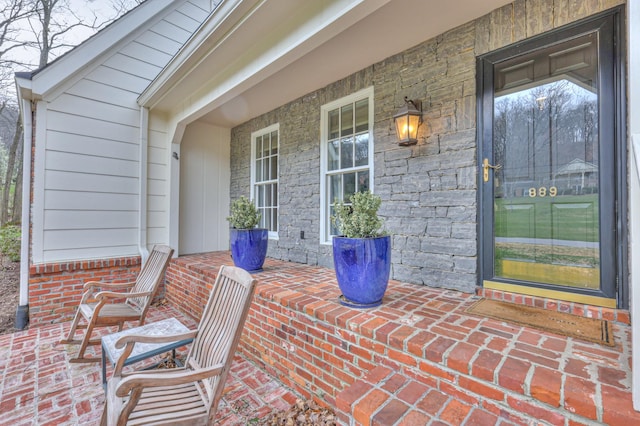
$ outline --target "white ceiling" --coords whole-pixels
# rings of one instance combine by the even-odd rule
[[[289,16],[296,16],[295,7],[307,2],[278,0],[266,2],[261,10],[245,22],[236,34],[228,38],[226,48],[218,43],[217,51],[209,52],[197,67],[190,69],[188,78],[163,89],[163,96],[151,107],[174,115],[186,95],[190,100],[192,110],[194,104],[200,105],[182,120],[192,121],[198,118],[215,125],[233,127],[402,51],[488,13],[510,1],[502,0],[365,0],[356,12],[352,11],[342,19],[336,19],[331,24],[319,29],[303,44],[294,49],[235,83],[228,84],[229,63],[235,45],[235,61],[240,61],[244,53],[268,45],[267,37],[279,30],[277,24],[287,32],[285,21]],[[225,85],[217,85],[216,81],[226,81]]]

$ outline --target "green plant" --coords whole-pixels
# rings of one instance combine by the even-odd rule
[[[378,216],[377,212],[381,204],[381,200],[379,196],[375,195],[368,191],[356,193],[350,197],[350,204],[338,201],[335,204],[335,215],[331,217],[332,223],[337,227],[339,234],[349,238],[371,238],[383,235],[384,233],[381,229],[383,222]]]
[[[230,223],[231,227],[237,229],[251,229],[256,227],[260,221],[261,216],[256,207],[250,200],[243,196],[233,202],[231,206],[231,215],[227,219]]]
[[[20,260],[21,242],[21,229],[20,225],[12,224],[8,224],[1,228],[0,229],[0,252],[9,258],[12,262],[16,262]]]

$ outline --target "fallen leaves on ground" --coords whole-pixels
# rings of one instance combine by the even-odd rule
[[[333,426],[337,425],[337,418],[333,410],[320,406],[313,401],[305,401],[298,399],[294,405],[288,410],[273,413],[269,416],[260,420],[256,423],[251,423],[261,426]]]

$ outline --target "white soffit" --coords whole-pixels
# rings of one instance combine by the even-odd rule
[[[331,0],[322,1],[276,0],[225,0],[220,6],[140,98],[141,104],[170,115],[184,124],[199,119],[221,126],[232,127],[333,82],[467,22],[482,16],[510,1],[502,0],[375,0]]]

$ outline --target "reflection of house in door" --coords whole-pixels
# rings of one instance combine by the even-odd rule
[[[555,174],[555,184],[561,192],[568,190],[576,194],[592,191],[597,187],[598,181],[598,167],[592,163],[586,162],[577,158],[570,162],[560,167]]]
[[[225,219],[228,215],[230,178],[230,130],[200,122],[194,122],[186,128],[180,149],[180,181],[179,248],[180,255],[228,249],[228,223]]]

